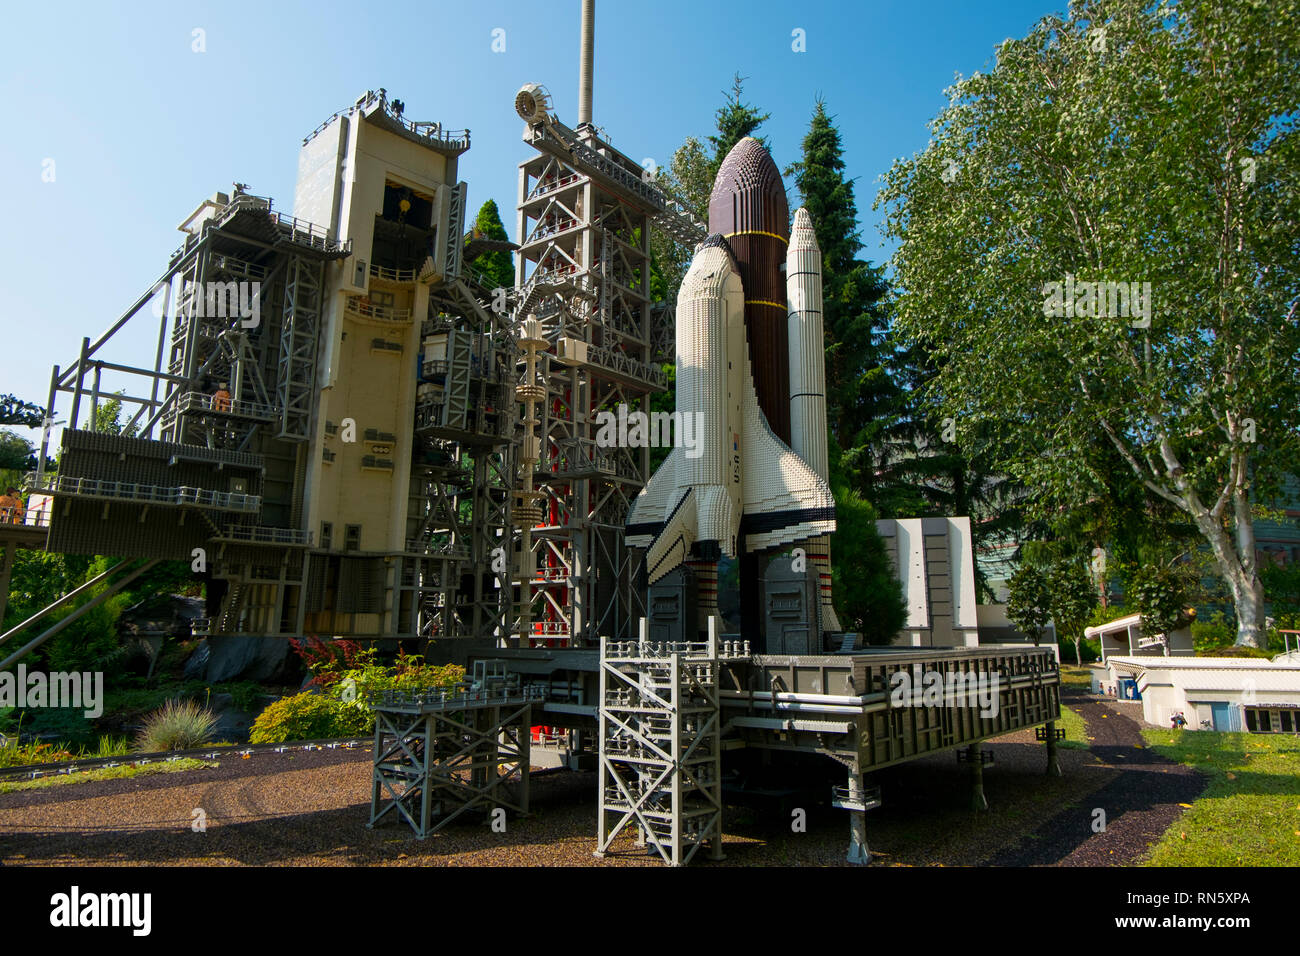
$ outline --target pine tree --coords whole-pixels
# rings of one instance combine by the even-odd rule
[[[819,98],[802,145],[802,159],[785,170],[793,178],[812,219],[823,258],[823,315],[827,352],[827,411],[831,437],[843,451],[842,466],[848,484],[876,506],[883,494],[877,478],[882,462],[889,458],[887,446],[894,438],[890,429],[900,412],[902,397],[889,372],[884,342],[887,329],[886,297],[888,289],[882,269],[857,258],[862,247],[853,181],[846,178],[841,136],[824,104]]]
[[[504,250],[491,250],[478,255],[469,264],[494,287],[509,288],[513,286],[515,272],[511,252]],[[481,207],[476,217],[472,231],[466,237],[467,242],[472,239],[485,239],[497,241],[508,241],[508,236],[500,217],[498,208],[494,200],[489,199]]]
[[[708,137],[714,151],[709,168],[708,181],[711,185],[724,158],[741,139],[753,135],[762,124],[771,117],[769,113],[761,113],[752,105],[743,101],[743,84],[746,79],[737,73],[733,78],[733,86],[730,93],[724,93],[726,99],[723,105],[716,113],[717,134]],[[767,149],[769,145],[765,137],[755,137]]]

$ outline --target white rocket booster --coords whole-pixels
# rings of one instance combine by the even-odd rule
[[[827,417],[821,256],[811,218],[806,208],[801,207],[795,212],[786,259],[786,280],[787,284],[791,447],[824,482],[828,480]],[[808,541],[807,558],[817,569],[823,631],[839,631],[840,627],[832,602],[829,536],[822,535]]]

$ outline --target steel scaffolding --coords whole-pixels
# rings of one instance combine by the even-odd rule
[[[407,692],[387,690],[371,695],[370,702],[376,718],[370,828],[394,813],[406,820],[421,840],[437,832],[468,811],[510,810],[522,814],[528,812],[528,792],[531,704],[545,696],[541,689],[521,686],[519,675],[506,675],[499,662],[477,661],[475,682],[462,688]]]
[[[687,864],[707,842],[713,859],[722,860],[721,745],[717,639],[713,632],[706,642],[649,642],[644,620],[639,641],[602,640],[600,676],[600,794],[597,856],[605,855],[623,830],[636,826],[639,845],[645,845],[673,867]]]

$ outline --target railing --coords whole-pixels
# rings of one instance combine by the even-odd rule
[[[416,269],[392,269],[371,263],[369,270],[370,276],[384,280],[400,283],[414,282],[416,277]]]
[[[33,477],[28,486],[32,491],[116,500],[123,500],[146,504],[205,507],[223,510],[256,513],[261,509],[261,496],[222,492],[185,486],[177,487],[164,487],[78,477],[51,475],[37,481]]]
[[[470,130],[444,131],[440,123],[417,123],[405,119],[393,109],[386,99],[385,91],[368,91],[351,106],[333,113],[302,140],[304,146],[328,127],[336,118],[359,109],[365,109],[377,101],[381,104],[385,117],[415,135],[445,148],[462,151],[470,148]]]
[[[515,702],[541,701],[547,697],[543,687],[531,683],[525,687],[508,685],[500,688],[464,689],[431,688],[423,690],[408,690],[386,689],[367,692],[365,696],[367,702],[372,708],[385,710],[392,709],[451,710],[471,709]]]
[[[346,304],[347,309],[357,314],[365,317],[394,322],[409,322],[413,312],[408,308],[395,308],[375,305],[363,296],[348,296]]]
[[[221,538],[229,540],[256,543],[264,543],[285,545],[310,546],[313,540],[313,532],[308,531],[261,526],[229,525],[222,530]]]
[[[279,410],[273,406],[249,401],[232,399],[228,397],[220,399],[213,395],[192,391],[183,394],[177,402],[177,413],[204,412],[267,421],[274,420]]]

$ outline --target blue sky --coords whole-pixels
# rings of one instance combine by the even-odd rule
[[[7,105],[0,142],[0,261],[5,262],[0,290],[8,348],[0,352],[0,391],[43,404],[52,364],[70,365],[84,336],[97,337],[161,274],[182,237],[175,228],[202,199],[238,180],[290,211],[300,140],[332,113],[379,86],[406,103],[407,118],[472,130],[472,146],[460,165],[473,209],[493,197],[513,239],[518,163],[528,155],[512,105],[514,93],[525,81],[546,84],[562,121],[575,122],[579,0],[349,3],[272,1],[174,2],[19,4],[7,9],[0,45],[0,100]],[[1065,7],[1062,0],[868,2],[661,0],[651,3],[597,0],[594,115],[615,146],[633,157],[665,163],[686,135],[707,136],[734,72],[746,76],[747,100],[773,115],[762,129],[781,168],[796,158],[817,95],[824,97],[842,132],[849,174],[856,178],[866,258],[887,259],[872,206],[879,179],[894,159],[925,147],[928,127],[954,77],[986,67],[1003,38],[1024,36],[1040,17]],[[144,366],[152,357],[151,332],[143,325],[104,357]],[[806,53],[791,50],[794,29],[805,31]],[[492,52],[493,30],[504,29],[505,52]],[[205,52],[195,52],[195,29],[202,29]],[[42,179],[52,159],[54,182]]]

